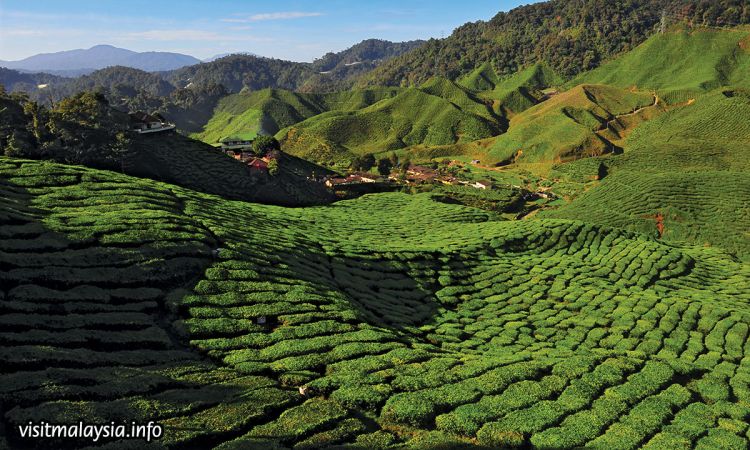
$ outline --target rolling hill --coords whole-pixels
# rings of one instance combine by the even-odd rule
[[[340,52],[327,54],[312,63],[301,63],[250,55],[233,54],[210,62],[198,64],[170,72],[164,76],[174,85],[179,87],[221,84],[230,92],[237,93],[243,89],[258,90],[269,88],[311,92],[328,92],[347,89],[352,84],[354,77],[370,70],[387,60],[422,45],[421,41],[414,41],[399,43],[370,39],[362,42]]]
[[[605,84],[625,88],[636,87],[643,90],[655,90],[666,100],[673,102],[683,102],[700,94],[725,86],[750,88],[750,27],[741,27],[734,29],[702,29],[688,30],[682,29],[654,36],[632,51],[570,81],[569,86],[585,83]]]
[[[272,89],[229,95],[220,101],[202,132],[195,134],[196,138],[211,144],[219,142],[222,138],[234,136],[251,139],[260,132],[267,134],[275,134],[282,129],[314,116],[333,110],[351,111],[366,107],[383,99],[395,96],[399,89],[393,88],[358,90],[327,94],[306,94],[276,89]]]
[[[441,145],[477,140],[498,134],[502,128],[501,120],[492,109],[491,102],[479,98],[475,94],[453,82],[439,78],[434,78],[421,86],[400,91],[397,95],[356,111],[336,110],[313,117],[281,131],[277,135],[285,151],[314,161],[325,162],[340,159],[346,160],[357,154],[387,152],[419,144],[430,145]]]
[[[166,433],[149,448],[385,448],[403,446],[422,448],[574,447],[739,448],[746,446],[750,398],[747,338],[750,327],[750,269],[716,249],[667,245],[650,237],[574,220],[496,221],[485,211],[433,201],[430,195],[380,194],[321,208],[286,208],[233,201],[169,185],[86,168],[0,157],[0,309],[1,411],[7,431],[0,438],[3,447],[20,443],[16,426],[43,419],[56,423],[158,420]],[[78,446],[75,440],[47,442],[57,448]],[[122,440],[103,444],[113,448],[132,445]]]
[[[521,112],[545,100],[547,96],[544,91],[550,88],[554,88],[563,84],[564,80],[545,64],[541,63],[533,65],[511,76],[499,76],[491,64],[485,63],[477,69],[460,79],[458,83],[467,88],[480,93],[480,96],[493,100],[495,109],[508,116]]]
[[[655,104],[656,100],[652,94],[644,92],[633,92],[602,85],[580,85],[540,104],[525,110],[511,119],[508,132],[495,138],[488,150],[488,162],[507,164],[514,162],[558,162],[567,161],[619,151],[606,133],[612,133],[617,117],[627,115]]]
[[[255,170],[236,160],[225,155],[221,151],[201,142],[175,134],[137,137],[131,151],[125,156],[122,167],[123,172],[141,177],[168,182],[198,191],[222,196],[226,198],[253,202],[291,206],[310,206],[330,203],[334,200],[333,195],[320,184],[309,181],[308,177],[315,173],[320,176],[329,172],[325,169],[290,155],[282,155],[279,161],[279,174],[271,175],[266,171]]]
[[[105,85],[107,96],[137,88],[122,104],[166,108],[198,134],[135,134],[126,113],[111,107],[103,93],[83,93],[46,107],[0,90],[0,182],[0,448],[128,450],[479,449],[748,449],[750,438],[750,29],[698,26],[750,22],[750,6],[745,0],[577,0],[555,0],[520,8],[459,29],[448,39],[420,44],[370,41],[306,65],[239,54],[160,75],[117,66],[75,80],[83,86]],[[316,179],[370,151],[381,158],[398,152],[403,169],[440,173],[435,183],[393,185],[401,192],[375,193],[340,201]],[[55,424],[157,423],[165,428],[161,439],[24,439],[19,427],[42,421]],[[225,136],[251,138],[274,133],[284,148],[275,174],[240,163],[211,146]],[[378,65],[358,83],[392,85],[327,93]],[[0,69],[0,76],[21,84],[43,80]],[[673,12],[692,24],[672,24]],[[403,164],[406,155],[427,170]],[[663,9],[668,23],[657,33]]]
[[[750,129],[746,119],[750,113],[750,95],[740,91],[724,91],[698,97],[694,103],[674,109],[638,127],[625,142],[624,154],[600,161],[607,166],[608,175],[600,184],[559,210],[541,213],[545,217],[575,218],[657,235],[657,216],[663,225],[662,238],[671,241],[716,246],[730,251],[744,259],[750,258],[750,211],[747,207],[747,200],[750,196]]]

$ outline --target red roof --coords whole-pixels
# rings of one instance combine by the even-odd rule
[[[261,159],[255,158],[255,159],[248,161],[247,164],[249,167],[261,170],[268,170],[268,165],[266,162]]]

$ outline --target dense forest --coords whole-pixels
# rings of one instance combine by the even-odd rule
[[[560,74],[569,77],[593,68],[615,55],[631,50],[660,28],[663,17],[667,24],[679,21],[698,26],[720,26],[750,23],[750,2],[743,0],[627,0],[620,1],[600,0],[554,0],[521,7],[498,14],[488,22],[469,23],[457,28],[451,36],[442,40],[432,39],[423,46],[389,61],[360,79],[358,85],[411,85],[423,82],[435,74],[454,79],[488,62],[492,63],[498,74],[511,74],[526,66],[538,62],[545,62]]]
[[[330,52],[311,63],[299,63],[251,55],[234,54],[206,63],[200,64],[179,69],[166,74],[166,78],[176,86],[182,87],[221,84],[231,92],[238,92],[244,88],[251,90],[258,90],[266,88],[278,88],[290,90],[303,90],[309,92],[327,92],[344,89],[351,85],[355,76],[360,75],[376,67],[385,60],[397,56],[422,45],[423,41],[414,41],[399,43],[370,39],[337,53]]]

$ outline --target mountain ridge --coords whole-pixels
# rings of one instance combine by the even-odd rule
[[[0,61],[0,66],[10,69],[38,72],[90,72],[112,66],[124,66],[149,71],[159,71],[172,70],[192,64],[196,64],[201,61],[193,56],[177,53],[152,51],[138,52],[105,44],[99,44],[86,49],[77,49],[55,52],[37,54],[17,61]]]

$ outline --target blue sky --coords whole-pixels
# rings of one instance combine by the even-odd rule
[[[211,1],[183,0],[83,0],[79,1],[43,0],[0,0],[0,60],[16,60],[39,53],[90,47],[99,44],[109,44],[138,51],[174,51],[205,58],[221,53],[247,51],[266,56],[299,61],[310,61],[329,51],[340,51],[368,37],[398,41],[447,36],[458,26],[469,21],[488,20],[495,14],[534,0],[317,0],[286,0],[264,1],[215,0]]]

